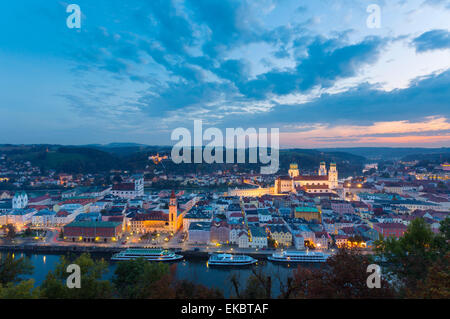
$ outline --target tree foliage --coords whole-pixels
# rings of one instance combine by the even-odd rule
[[[408,292],[410,293],[419,289],[419,283],[429,275],[430,266],[436,263],[442,263],[448,251],[449,246],[448,241],[449,229],[449,223],[448,218],[441,223],[441,233],[437,234],[433,233],[430,227],[421,217],[412,221],[408,227],[404,235],[398,239],[394,238],[382,238],[376,242],[376,252],[380,259],[386,262],[387,269],[392,279],[397,282],[404,294]]]
[[[312,269],[299,266],[295,271],[293,277],[287,279],[286,284],[282,286],[282,291],[281,298],[342,298],[346,299],[355,298],[392,298],[395,292],[385,279],[381,276],[381,288],[368,288],[367,283],[367,267],[373,262],[366,256],[362,255],[358,249],[354,249],[340,248],[338,252],[327,260],[326,267],[318,269]]]
[[[254,268],[252,268],[252,273],[249,278],[248,278],[244,288],[241,287],[241,282],[238,276],[234,273],[231,277],[231,282],[233,286],[236,298],[251,299],[268,299],[272,298],[272,277],[263,273],[261,270],[257,270]]]
[[[103,259],[99,260],[92,259],[90,255],[85,253],[73,260],[63,256],[53,271],[50,271],[41,286],[41,298],[58,299],[98,299],[113,298],[113,286],[111,282],[107,280],[102,280],[102,277],[108,272],[108,264]],[[81,274],[81,288],[68,288],[66,282],[67,278],[71,274],[66,271],[69,264],[76,264],[80,266]]]
[[[151,285],[151,291],[148,298],[155,299],[218,299],[223,298],[223,294],[219,289],[209,288],[203,285],[194,283],[194,282],[187,280],[178,280],[176,277],[176,265],[172,265],[169,272],[162,276],[161,279]]]
[[[167,264],[157,263],[150,263],[144,259],[135,259],[137,260],[132,260],[120,262],[117,267],[114,274],[113,281],[119,297],[123,298],[134,299],[138,298],[139,299],[146,298],[151,295],[153,285],[165,276],[169,274],[169,267]]]
[[[15,284],[19,283],[22,279],[21,278],[22,275],[28,275],[32,274],[34,268],[31,263],[29,259],[24,257],[18,258],[13,258],[12,254],[8,253],[4,257],[0,259],[0,284],[4,286],[10,284]]]
[[[3,286],[0,283],[0,299],[35,299],[39,298],[39,289],[34,287],[34,280],[32,279],[22,281],[17,284],[11,282]]]
[[[17,233],[16,230],[15,226],[11,224],[7,224],[6,227],[6,232],[7,230],[6,237],[9,240],[11,240],[15,238]]]

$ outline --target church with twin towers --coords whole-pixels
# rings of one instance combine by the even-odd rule
[[[325,162],[321,162],[317,172],[317,174],[305,175],[307,174],[301,174],[297,164],[290,164],[287,176],[281,176],[277,177],[273,187],[264,188],[242,189],[233,189],[229,190],[228,195],[233,196],[241,196],[245,197],[260,196],[267,194],[276,195],[281,195],[291,193],[298,193],[299,191],[303,191],[307,193],[324,194],[336,193],[336,189],[338,188],[338,171],[335,163],[331,162],[328,170]]]

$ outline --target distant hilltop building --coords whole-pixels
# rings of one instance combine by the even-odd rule
[[[331,163],[328,171],[325,162],[321,162],[318,171],[317,175],[300,175],[299,169],[297,164],[291,164],[288,172],[289,176],[280,176],[275,181],[274,187],[265,188],[241,189],[230,190],[228,193],[229,196],[261,196],[267,194],[277,195],[302,190],[308,193],[334,193],[338,186],[338,172],[335,163]]]
[[[444,162],[446,163],[441,164],[440,167],[442,170],[446,171],[450,171],[450,163]]]
[[[160,163],[163,160],[167,160],[168,158],[168,156],[166,155],[160,156],[158,152],[156,155],[149,156],[149,160],[151,160],[156,164]]]

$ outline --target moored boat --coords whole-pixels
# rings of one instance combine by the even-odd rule
[[[324,262],[328,259],[329,255],[321,252],[313,251],[314,252],[308,251],[283,251],[281,252],[273,253],[272,256],[268,256],[268,260],[278,262]]]
[[[257,262],[257,259],[255,259],[249,256],[245,255],[236,255],[221,253],[217,254],[212,254],[209,259],[208,262],[208,266],[244,266],[251,265]]]
[[[182,255],[178,255],[169,250],[159,249],[134,248],[133,248],[130,248],[115,254],[111,258],[112,261],[133,260],[133,259],[142,258],[149,261],[174,261],[182,259],[183,257]]]

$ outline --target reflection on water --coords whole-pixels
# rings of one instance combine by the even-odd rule
[[[276,297],[280,292],[279,282],[286,280],[288,276],[292,276],[293,271],[297,268],[297,264],[289,264],[273,263],[268,261],[262,260],[252,266],[233,268],[235,267],[213,267],[208,265],[205,259],[197,258],[199,259],[182,260],[176,263],[177,267],[176,276],[179,279],[184,279],[199,283],[211,288],[217,288],[221,290],[227,298],[234,293],[233,288],[230,278],[236,276],[244,287],[247,280],[252,273],[252,269],[271,275],[273,284],[273,293]],[[12,255],[16,258],[25,257],[29,258],[34,267],[33,275],[24,276],[24,279],[34,278],[36,285],[41,285],[49,271],[53,270],[60,259],[62,255],[18,253]],[[117,264],[115,263],[110,263],[109,270],[104,279],[111,279]],[[108,261],[111,256],[107,254],[91,254],[92,257],[98,259],[103,258]],[[310,265],[302,264],[302,266],[315,267],[320,267],[320,265]],[[0,253],[1,258],[6,253]]]

